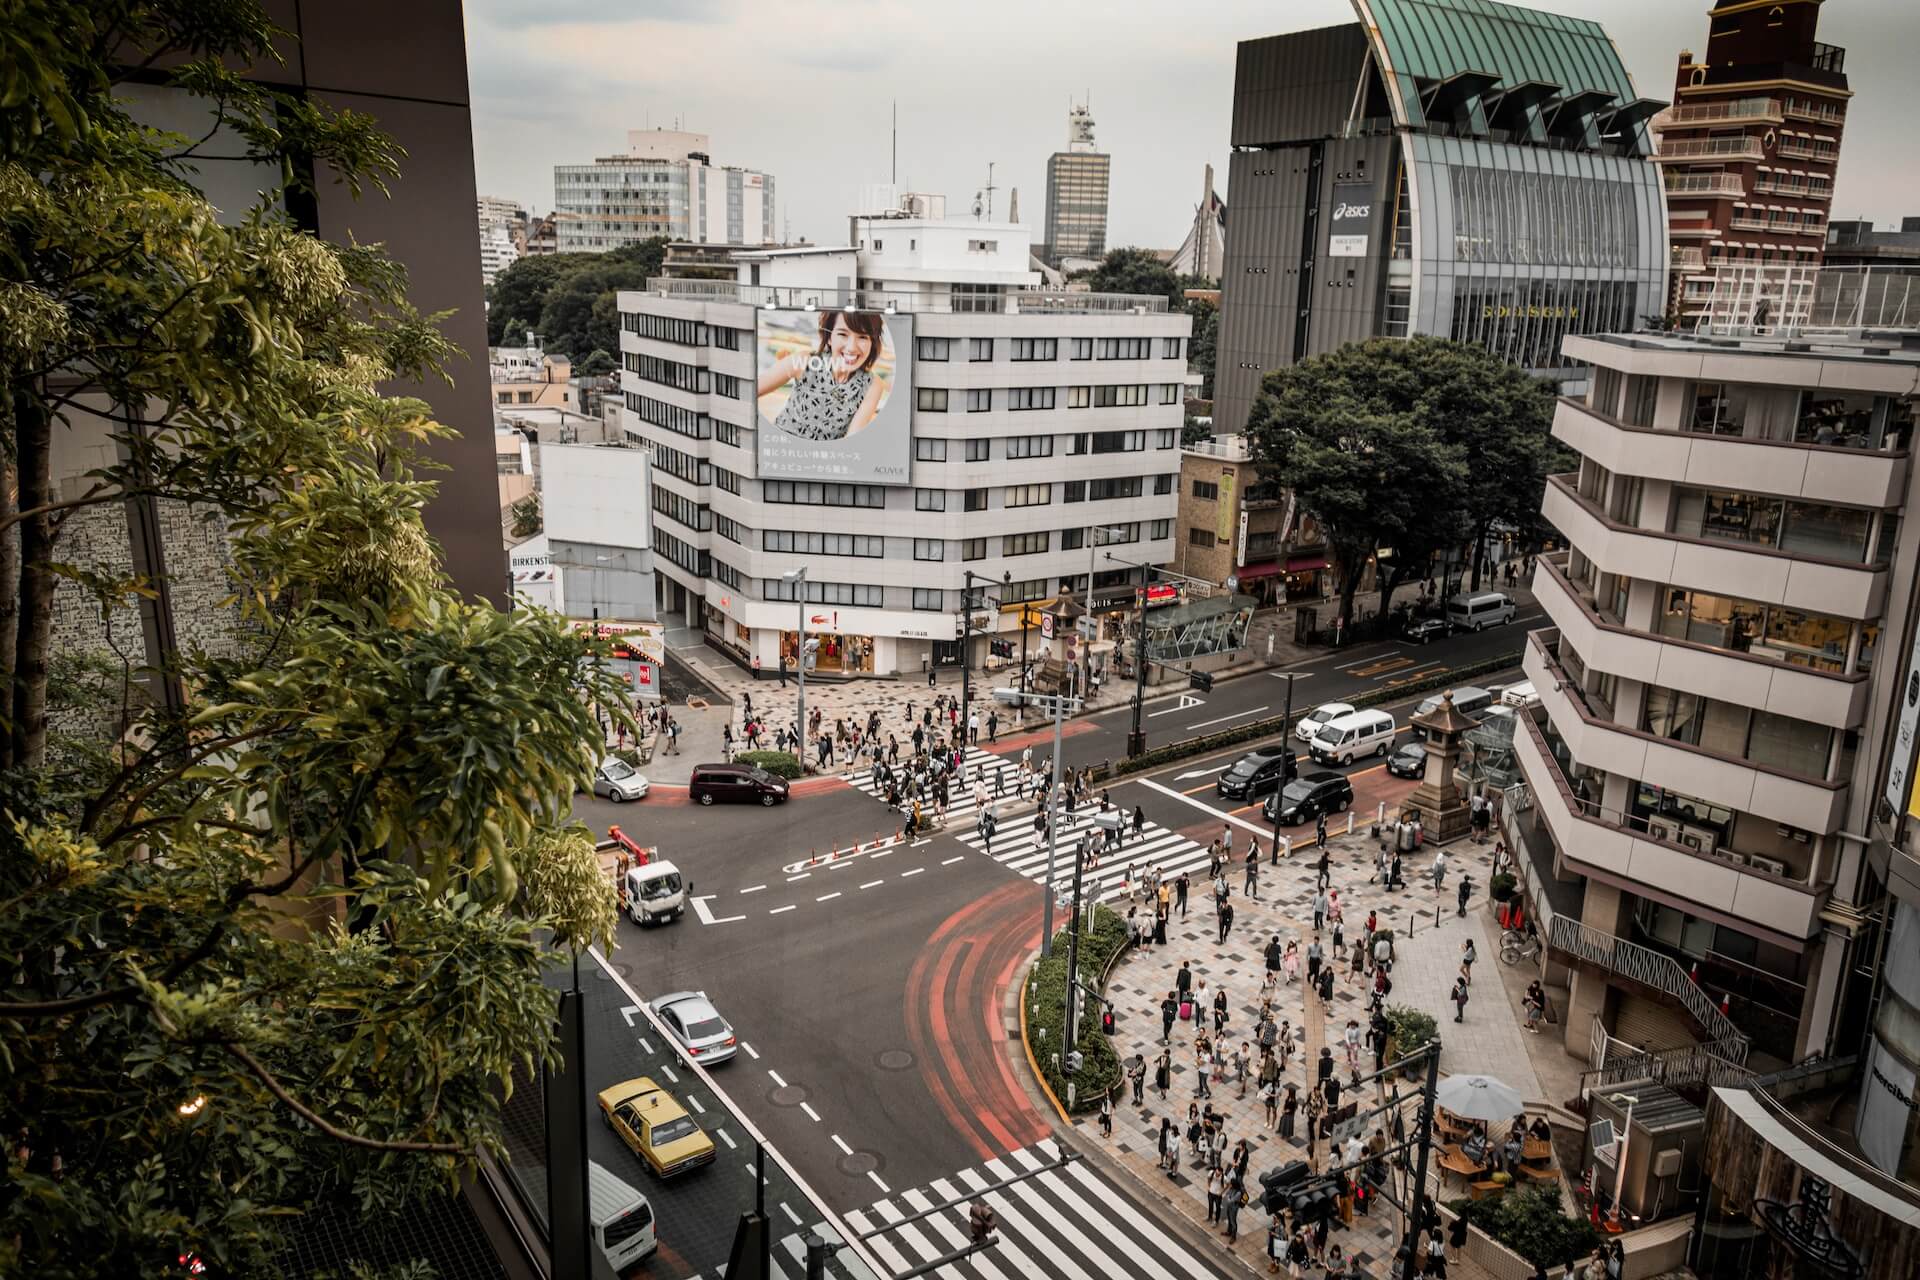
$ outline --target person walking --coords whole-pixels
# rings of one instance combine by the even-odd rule
[[[980,723],[977,711],[969,710],[967,719],[968,727],[968,741],[971,746],[977,746]]]
[[[1440,893],[1443,887],[1448,864],[1445,849],[1437,851],[1431,871],[1436,897]]]
[[[1163,1025],[1162,1044],[1170,1043],[1171,1028],[1178,1017],[1180,997],[1173,991],[1169,991],[1166,997],[1161,1003]]]
[[[1196,1048],[1195,1060],[1196,1074],[1196,1087],[1194,1097],[1199,1098],[1208,1098],[1212,1096],[1209,1084],[1210,1066],[1210,1055],[1203,1036],[1200,1043]]]
[[[1259,854],[1259,846],[1257,838],[1251,841],[1245,858],[1243,892],[1253,901],[1258,901]]]
[[[1460,975],[1461,981],[1469,985],[1471,984],[1471,969],[1477,957],[1474,940],[1470,937],[1463,941],[1461,951]]]
[[[1332,956],[1339,959],[1344,953],[1345,948],[1344,933],[1344,922],[1335,918],[1332,929]]]
[[[1317,851],[1325,851],[1328,835],[1327,822],[1325,813],[1321,813],[1316,817],[1315,834],[1315,846]]]
[[[1313,927],[1316,937],[1322,931],[1328,907],[1328,896],[1324,888],[1318,888],[1312,901]]]
[[[1221,901],[1218,918],[1219,924],[1217,943],[1224,944],[1229,936],[1234,916],[1234,908],[1230,901]]]
[[[1103,1138],[1111,1139],[1112,1134],[1112,1097],[1108,1095],[1102,1098],[1099,1115],[1099,1120]]]
[[[1469,1000],[1468,983],[1464,976],[1456,980],[1450,997],[1456,1006],[1456,1012],[1455,1023],[1463,1022],[1464,1009]]]
[[[1471,896],[1472,888],[1472,877],[1470,873],[1462,876],[1458,891],[1458,901],[1457,916],[1464,918],[1466,914],[1467,904]]]
[[[937,670],[929,665],[928,676],[928,685],[929,689],[933,689],[937,687]]]
[[[1317,937],[1309,945],[1306,955],[1307,973],[1309,987],[1317,986],[1320,970],[1324,960],[1324,954],[1320,943]]]
[[[783,652],[779,658],[779,675],[781,687],[783,688],[787,687],[787,660],[786,656]]]
[[[1146,823],[1146,818],[1142,807],[1137,803],[1132,816],[1132,831],[1135,840],[1144,840],[1144,830]]]
[[[1283,951],[1279,935],[1274,933],[1263,952],[1265,970],[1269,977],[1268,986],[1277,983],[1281,968]]]
[[[1132,1101],[1135,1106],[1142,1106],[1146,1073],[1146,1066],[1143,1054],[1136,1053],[1128,1071],[1128,1075],[1132,1090]]]
[[[1213,1019],[1215,1036],[1218,1037],[1224,1029],[1229,1015],[1229,1001],[1224,985],[1216,988],[1213,1004]]]
[[[1175,896],[1178,911],[1183,920],[1187,914],[1187,906],[1190,883],[1189,873],[1184,868],[1174,882]]]

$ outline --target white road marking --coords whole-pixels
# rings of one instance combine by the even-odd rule
[[[1149,718],[1180,712],[1205,704],[1205,700],[1185,693],[1179,695],[1177,705],[1147,714]]]
[[[890,855],[895,850],[891,848],[872,853],[870,856],[876,859]]]
[[[718,1128],[712,1132],[718,1136],[732,1149],[737,1150],[737,1145],[735,1141],[727,1132],[724,1128]]]
[[[740,893],[745,894],[762,891],[766,889],[767,885],[761,884],[741,889]]]
[[[835,1134],[830,1136],[832,1141],[844,1154],[849,1155],[853,1154],[852,1149],[848,1145],[839,1135]]]
[[[964,855],[956,855],[956,856],[943,860],[941,865],[948,865],[963,860]]]
[[[787,1084],[781,1076],[772,1069],[768,1069],[767,1073],[777,1086],[783,1088],[787,1087]]]
[[[696,913],[703,925],[712,925],[739,921],[745,919],[745,915],[736,915],[725,917],[715,917],[707,905],[708,901],[716,895],[709,894],[696,897],[692,899]]]
[[[663,1063],[660,1068],[661,1072],[673,1083],[679,1083],[677,1075],[669,1065]]]
[[[813,1121],[817,1123],[820,1122],[820,1117],[809,1104],[803,1102],[800,1109]]]
[[[921,873],[927,868],[920,867],[901,873],[901,878],[907,878]]]
[[[649,1041],[644,1037],[638,1037],[638,1042],[643,1052],[651,1055],[654,1051]]]
[[[874,881],[866,882],[857,887],[862,890],[878,886],[884,883],[883,879]]]
[[[706,1109],[695,1096],[688,1094],[688,1101],[698,1113],[705,1114]]]
[[[789,904],[782,907],[770,909],[769,914],[778,914],[796,909],[797,904]]]
[[[1302,672],[1297,673],[1273,671],[1266,673],[1273,678],[1288,680],[1295,680],[1312,678],[1312,673]]]
[[[793,1223],[797,1226],[803,1225],[803,1221],[791,1207],[785,1201],[781,1201],[779,1206],[787,1215]]]
[[[909,847],[919,847],[931,843],[931,836],[913,841]]]
[[[1176,777],[1174,781],[1184,781],[1202,777],[1206,777],[1223,771],[1231,767],[1232,761],[1213,768],[1183,772]]]
[[[852,864],[850,860],[841,860],[830,863],[828,869],[830,870],[844,869]]]
[[[811,872],[803,872],[796,875],[785,877],[788,883],[807,878],[810,878]]]
[[[748,1043],[741,1041],[739,1047],[745,1051],[753,1060],[758,1060],[760,1056]]]
[[[638,1004],[621,1007],[620,1012],[626,1024],[630,1029],[633,1025],[633,1015],[639,1012],[641,1008]]]
[[[816,902],[824,902],[842,896],[841,892],[837,891],[816,898]]]
[[[1269,709],[1267,705],[1262,705],[1225,716],[1202,722],[1196,722],[1182,727],[1189,729],[1197,729],[1219,724],[1257,714]]]
[[[890,1190],[886,1184],[880,1179],[876,1173],[870,1170],[867,1175],[875,1184],[879,1189],[883,1195],[890,1194]]]
[[[1143,785],[1190,806],[1208,813],[1211,817],[1241,826],[1264,837],[1271,836],[1271,831],[1269,827],[1253,823],[1232,815],[1224,813],[1191,797],[1184,795],[1178,791],[1164,786],[1152,780],[1145,778],[1137,780]]]

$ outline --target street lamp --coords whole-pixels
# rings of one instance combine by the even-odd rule
[[[1127,755],[1131,759],[1145,752],[1143,720],[1144,691],[1147,662],[1146,618],[1151,567],[1143,561],[1136,566],[1140,571],[1140,581],[1138,605],[1139,617],[1135,654],[1136,684],[1132,721],[1127,744]],[[1114,562],[1115,557],[1109,551],[1104,558]]]
[[[1046,809],[1048,849],[1043,914],[1042,957],[1050,956],[1051,948],[1057,830],[1057,812],[1061,787],[1063,718],[1068,711],[1080,709],[1084,701],[1077,697],[1031,693],[1019,688],[995,688],[992,695],[1000,703],[1023,707],[1032,704],[1052,709],[1053,717],[1052,777]]]
[[[796,657],[796,670],[798,681],[797,707],[798,717],[796,728],[798,735],[806,735],[805,698],[805,626],[807,569],[802,567],[783,573],[783,580],[795,584],[797,608]],[[806,768],[807,752],[804,736],[796,744],[802,773]]]
[[[1281,820],[1282,810],[1281,793],[1297,773],[1297,764],[1283,764],[1280,788],[1273,796],[1273,841],[1270,860],[1277,863],[1281,846]],[[1286,681],[1286,694],[1283,721],[1282,754],[1284,758],[1293,756],[1294,733],[1291,716],[1291,705],[1294,683],[1303,673],[1294,672],[1284,673],[1275,672],[1271,674]]]
[[[963,624],[961,638],[961,653],[963,677],[963,692],[961,712],[963,719],[963,734],[968,733],[964,726],[965,718],[971,714],[970,673],[970,647],[972,627],[974,582],[977,578],[982,584],[991,584],[991,578],[967,569],[963,574]],[[1011,583],[1011,572],[1007,570],[1002,583]]]

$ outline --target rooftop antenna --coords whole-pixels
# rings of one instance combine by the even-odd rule
[[[897,100],[894,100],[892,110],[892,157],[890,181],[898,190],[897,149]]]
[[[996,189],[993,180],[993,171],[995,167],[995,162],[989,162],[989,168],[988,181],[985,188],[987,203],[987,221],[993,221],[993,196]]]

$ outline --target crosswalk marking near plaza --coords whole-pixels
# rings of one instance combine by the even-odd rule
[[[1144,1211],[1134,1206],[1083,1160],[1043,1172],[1007,1187],[988,1190],[1010,1176],[1034,1173],[1059,1160],[1059,1149],[1051,1139],[875,1203],[845,1216],[848,1225],[861,1234],[949,1202],[960,1202],[927,1218],[866,1238],[868,1248],[897,1273],[922,1265],[968,1244],[967,1217],[970,1200],[979,1195],[996,1212],[998,1244],[942,1269],[941,1275],[973,1280],[998,1280],[1041,1275],[1073,1280],[1100,1280],[1117,1274],[1163,1280],[1208,1280],[1218,1274]]]

